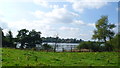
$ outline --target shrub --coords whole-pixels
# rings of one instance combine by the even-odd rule
[[[42,45],[44,50],[48,50],[52,49],[52,46],[51,46],[47,44],[44,44]]]

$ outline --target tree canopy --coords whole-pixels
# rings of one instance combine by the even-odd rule
[[[111,40],[114,36],[115,33],[114,32],[112,29],[116,27],[114,26],[116,25],[109,23],[108,18],[108,16],[101,16],[101,18],[97,21],[95,27],[96,25],[96,30],[94,30],[94,34],[92,38],[93,39],[98,39],[98,41],[105,42],[108,40]]]

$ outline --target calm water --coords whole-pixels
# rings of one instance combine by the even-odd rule
[[[75,48],[77,48],[75,47],[79,45],[79,43],[58,43],[56,44],[57,46],[56,51],[62,51],[63,47],[65,50],[71,50],[71,46],[73,50]],[[55,43],[46,43],[54,47],[55,45]],[[44,43],[43,42],[43,44],[44,44]]]
[[[56,51],[62,51],[63,47],[65,51],[66,50],[71,50],[71,46],[73,50],[75,48],[77,48],[75,47],[79,45],[79,43],[57,43],[56,46],[57,44]],[[55,43],[51,43],[43,42],[45,43],[41,43],[44,44],[46,43],[52,46],[54,49]],[[18,49],[21,45],[22,44],[17,44],[16,48],[17,47]],[[36,47],[41,47],[41,45],[37,44],[36,43]]]

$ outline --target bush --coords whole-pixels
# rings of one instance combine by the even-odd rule
[[[79,49],[89,49],[89,44],[86,42],[82,42],[79,44],[80,45],[76,47]]]
[[[52,49],[52,46],[51,46],[47,44],[44,44],[42,45],[44,50],[48,50]]]
[[[100,51],[100,47],[98,43],[97,42],[85,41],[87,42],[82,42],[79,44],[80,45],[76,47],[79,49],[91,49],[93,51]]]

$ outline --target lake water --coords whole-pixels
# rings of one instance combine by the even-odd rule
[[[71,47],[73,49],[77,47],[79,44],[80,43],[58,43],[56,44],[57,46],[56,51],[62,51],[64,47],[64,50],[71,50]],[[46,43],[54,47],[55,46],[55,43]],[[43,44],[44,44],[44,43],[43,42]]]
[[[79,43],[58,43],[56,44],[57,48],[56,46],[56,51],[62,51],[64,47],[64,50],[71,50],[72,47],[72,49],[77,48],[75,47],[79,45]],[[54,48],[55,44],[56,43],[50,43],[44,42],[41,44],[45,44],[46,43],[50,45]],[[40,44],[36,44],[36,48],[37,46],[38,48],[42,46]],[[16,48],[17,47],[18,49],[21,45],[22,44],[17,44]]]

